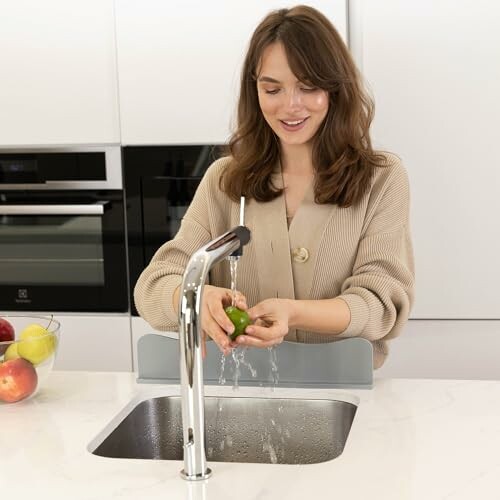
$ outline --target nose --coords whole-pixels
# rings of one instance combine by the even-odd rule
[[[302,97],[298,89],[294,88],[295,89],[291,89],[287,95],[286,105],[287,109],[292,110],[300,109],[302,106]]]

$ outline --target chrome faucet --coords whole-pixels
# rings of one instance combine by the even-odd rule
[[[204,283],[212,266],[223,259],[228,257],[241,255],[242,247],[250,241],[250,231],[243,225],[239,225],[201,248],[193,254],[185,270],[180,291],[179,319],[180,371],[184,449],[184,468],[181,472],[182,477],[188,480],[201,480],[209,478],[212,472],[207,466],[205,446],[204,391],[203,378],[202,355],[201,306]],[[240,215],[240,221],[244,218]]]

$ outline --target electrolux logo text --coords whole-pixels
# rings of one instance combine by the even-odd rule
[[[24,288],[21,288],[17,290],[17,297],[14,301],[19,304],[22,303],[31,303],[31,300],[28,295],[28,290]]]

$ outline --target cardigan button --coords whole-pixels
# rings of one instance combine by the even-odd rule
[[[293,249],[292,254],[292,256],[294,261],[300,263],[305,263],[309,258],[309,252],[306,248],[302,247],[300,247]]]

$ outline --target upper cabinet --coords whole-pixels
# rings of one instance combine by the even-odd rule
[[[10,146],[121,143],[125,145],[211,143],[225,143],[230,135],[239,88],[239,74],[249,39],[258,22],[272,9],[289,6],[289,2],[281,0],[257,0],[250,2],[186,0],[90,0],[74,2],[63,0],[18,0],[0,3],[0,146]],[[346,0],[316,0],[307,3],[317,8],[329,17],[346,41]]]
[[[498,264],[500,253],[500,164],[498,150],[500,111],[500,3],[484,0],[470,2],[453,0],[406,2],[398,0],[350,0],[352,49],[374,94],[376,107],[373,136],[378,147],[391,150],[401,156],[410,176],[412,229],[416,264],[416,301],[412,317],[425,319],[492,319],[500,317],[500,268]]]
[[[229,0],[215,0],[208,2],[201,0],[116,0],[116,20],[122,145],[212,143],[224,143],[229,138],[239,89],[239,76],[246,49],[252,33],[261,19],[272,9],[291,6],[289,1],[255,0],[248,2],[237,2]],[[346,0],[305,1],[328,16],[346,41]]]
[[[0,146],[19,145],[111,143],[120,143],[113,0],[88,0],[80,2],[69,2],[65,0],[18,0],[0,3]]]

